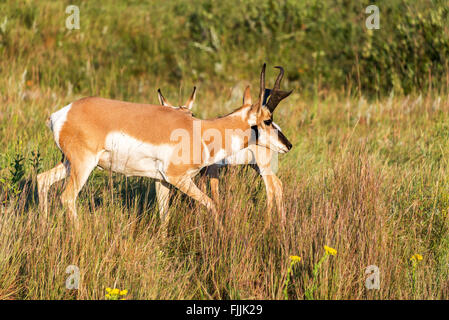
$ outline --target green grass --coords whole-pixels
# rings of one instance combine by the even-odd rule
[[[93,299],[103,298],[105,288],[115,286],[129,290],[128,298],[146,299],[233,298],[282,299],[290,254],[302,256],[289,283],[288,293],[289,299],[304,299],[306,289],[315,283],[314,297],[323,299],[404,298],[447,299],[448,255],[448,210],[449,206],[446,152],[448,145],[444,128],[449,108],[447,97],[442,97],[439,107],[435,108],[436,98],[389,98],[370,104],[365,101],[352,99],[345,101],[332,97],[308,103],[295,94],[280,106],[276,119],[294,144],[292,151],[281,156],[279,175],[284,184],[288,226],[283,230],[276,218],[267,230],[263,182],[252,170],[233,168],[223,173],[220,182],[225,233],[217,235],[209,213],[174,190],[168,239],[164,240],[159,231],[159,220],[154,201],[154,186],[149,179],[130,178],[95,170],[80,195],[78,206],[82,232],[74,233],[57,198],[64,184],[57,184],[50,193],[51,208],[49,221],[45,224],[37,209],[31,160],[24,161],[27,174],[21,185],[32,187],[16,197],[3,194],[4,203],[0,228],[0,285],[2,297],[14,299],[64,298]],[[45,110],[48,100],[31,103],[18,99],[9,115],[19,121],[6,127],[13,138],[29,136],[30,145],[22,142],[21,154],[28,159],[36,146],[41,153],[43,170],[58,162],[60,155],[44,125],[44,113],[34,127],[28,124],[35,109]],[[72,264],[79,265],[82,277],[80,290],[75,294],[65,289],[65,268]],[[370,264],[380,268],[381,286],[379,291],[365,290],[365,271]],[[337,248],[338,254],[322,264],[317,279],[313,280],[312,269],[324,252],[323,244]],[[418,252],[425,258],[416,267],[416,282],[413,290],[409,257]],[[196,110],[208,104],[203,94],[199,95]],[[2,173],[6,180],[12,179],[12,174],[5,168]],[[207,115],[213,113],[213,109],[203,107]],[[2,139],[4,146],[15,143]],[[8,157],[14,158],[14,146]]]
[[[153,181],[141,178],[128,178],[96,169],[80,194],[77,207],[82,229],[75,233],[58,201],[64,184],[57,183],[50,191],[50,213],[48,221],[43,220],[37,206],[35,180],[37,172],[49,169],[60,161],[61,156],[45,123],[51,113],[82,96],[97,95],[137,102],[157,103],[157,87],[162,87],[165,96],[174,103],[185,101],[194,84],[199,87],[193,113],[201,119],[227,114],[240,104],[245,84],[251,83],[255,95],[258,71],[263,61],[268,61],[267,83],[273,83],[276,72],[271,66],[285,63],[288,76],[303,64],[310,67],[311,61],[297,62],[289,51],[303,45],[310,35],[298,34],[285,43],[262,44],[259,37],[288,34],[287,21],[280,30],[259,26],[255,14],[249,14],[247,45],[242,34],[229,31],[230,25],[215,30],[221,43],[210,50],[203,46],[214,39],[210,27],[205,40],[193,38],[192,23],[204,28],[218,25],[225,13],[239,11],[230,3],[211,8],[212,16],[206,16],[208,0],[189,6],[180,2],[133,2],[116,6],[107,1],[102,7],[81,1],[81,30],[66,31],[64,8],[69,2],[6,1],[0,4],[2,15],[8,17],[5,31],[1,31],[0,90],[0,299],[104,299],[106,287],[128,289],[127,299],[285,299],[306,299],[307,288],[313,288],[314,299],[447,299],[449,290],[449,179],[447,155],[449,148],[449,99],[445,82],[433,87],[415,85],[407,96],[391,84],[387,94],[363,99],[364,87],[357,89],[323,69],[314,70],[323,77],[320,83],[309,68],[305,80],[286,76],[283,87],[297,90],[276,109],[275,119],[294,146],[290,152],[281,156],[278,175],[283,182],[288,223],[282,228],[277,218],[266,228],[265,190],[262,180],[250,169],[234,168],[221,172],[220,187],[225,231],[217,235],[210,213],[175,190],[172,194],[171,218],[167,240],[160,233]],[[66,267],[77,264],[81,273],[80,290],[72,291],[65,289]],[[380,290],[366,290],[365,268],[374,264],[380,269]],[[334,248],[339,252],[323,262],[314,278],[313,269],[324,253],[323,244]],[[302,258],[293,268],[285,291],[291,254]],[[413,270],[410,258],[416,252],[424,257]],[[200,186],[209,193],[207,181],[199,177]],[[200,6],[206,7],[197,18],[191,15]],[[418,68],[420,80],[429,76]],[[374,79],[365,68],[361,76]],[[403,88],[411,85],[404,76]],[[263,6],[253,9],[265,12]]]

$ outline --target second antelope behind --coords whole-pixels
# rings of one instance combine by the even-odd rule
[[[68,181],[61,197],[62,204],[67,207],[71,220],[78,226],[76,207],[77,195],[96,166],[130,176],[141,176],[156,179],[161,182],[158,192],[160,197],[168,200],[169,184],[173,185],[208,208],[214,215],[217,225],[221,224],[214,202],[196,186],[192,179],[203,167],[216,163],[225,158],[233,155],[252,144],[260,144],[276,152],[283,153],[288,152],[293,145],[271,125],[272,113],[263,103],[265,88],[265,63],[260,76],[260,87],[258,99],[255,103],[245,104],[223,117],[207,120],[197,119],[184,112],[158,105],[141,104],[94,97],[84,98],[71,103],[50,116],[49,125],[57,145],[64,155],[63,161],[50,170],[38,175],[39,204],[42,210],[46,215],[48,210],[47,197],[49,187],[57,181],[68,177]],[[169,219],[167,207],[161,209],[161,224],[165,228]],[[260,132],[267,133],[260,136]]]

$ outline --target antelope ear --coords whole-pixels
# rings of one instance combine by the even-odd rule
[[[196,93],[196,85],[193,89],[193,91],[190,97],[187,101],[185,105],[182,107],[184,107],[190,110],[192,109],[194,101],[195,101]]]
[[[245,89],[243,99],[243,105],[251,105],[252,103],[252,101],[250,91],[250,86],[247,86]]]
[[[172,107],[172,105],[166,100],[162,94],[160,89],[158,89],[158,98],[161,105],[169,107]]]

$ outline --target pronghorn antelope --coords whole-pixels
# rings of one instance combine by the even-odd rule
[[[126,102],[95,97],[84,98],[71,103],[50,116],[49,125],[53,133],[55,142],[64,155],[64,160],[54,168],[38,175],[39,202],[43,211],[47,214],[47,195],[49,187],[54,183],[66,177],[70,177],[61,197],[62,203],[67,207],[71,220],[77,221],[76,206],[75,199],[94,168],[99,167],[130,176],[144,176],[159,180],[157,194],[158,202],[167,204],[162,208],[161,221],[165,227],[168,220],[168,202],[169,184],[173,185],[214,212],[216,222],[220,221],[213,201],[196,186],[192,179],[203,167],[213,164],[255,143],[268,147],[276,152],[285,153],[291,148],[291,143],[271,126],[272,113],[268,107],[262,106],[265,87],[265,63],[260,76],[260,91],[258,100],[255,104],[246,103],[228,115],[210,120],[197,119],[186,113],[162,106]]]
[[[247,148],[243,149],[236,153],[223,159],[217,163],[213,164],[206,168],[206,175],[209,176],[212,195],[213,200],[217,203],[219,202],[219,197],[218,172],[220,167],[231,165],[239,165],[256,164],[252,167],[262,176],[265,185],[267,198],[267,212],[270,217],[273,206],[273,198],[275,198],[277,208],[281,216],[282,222],[285,222],[285,211],[283,201],[283,192],[282,183],[272,170],[272,166],[273,158],[275,154],[273,150],[257,144],[250,144]],[[263,101],[266,106],[272,113],[279,103],[285,98],[290,95],[292,91],[288,92],[280,90],[280,84],[284,74],[283,67],[276,67],[280,70],[273,89],[265,89],[265,95]],[[189,104],[184,106],[178,107],[182,112],[190,113],[195,97],[195,88],[189,100]],[[159,88],[158,93],[158,98],[161,104],[168,107],[176,108],[164,97]],[[243,105],[252,104],[249,86],[245,90],[243,100]],[[273,121],[265,123],[270,125],[281,131],[279,127]]]
[[[174,106],[167,101],[162,94],[161,90],[159,88],[158,91],[158,98],[161,105],[169,107],[187,113],[185,114],[193,115],[191,111],[196,95],[196,87],[194,87],[193,91],[190,97],[187,102],[183,105],[178,107]]]

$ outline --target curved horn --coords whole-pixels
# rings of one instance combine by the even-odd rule
[[[282,79],[284,75],[284,71],[283,67],[279,66],[274,67],[279,69],[279,73],[276,79],[275,84],[273,88],[266,104],[267,108],[269,109],[271,113],[273,113],[275,109],[280,102],[280,101],[284,99],[291,94],[293,90],[287,92],[285,91],[280,90],[280,84]]]
[[[294,90],[289,91],[273,90],[266,105],[272,114],[273,113],[275,109],[280,102],[282,100],[289,96],[293,91]]]
[[[265,91],[265,75],[266,63],[264,63],[262,69],[260,77],[260,90],[259,95],[258,108],[260,108],[262,107],[263,99]]]
[[[283,67],[279,66],[274,67],[277,68],[280,70],[275,82],[275,84],[273,88],[273,90],[279,90],[280,88],[280,84],[282,79],[284,75],[284,71]]]

